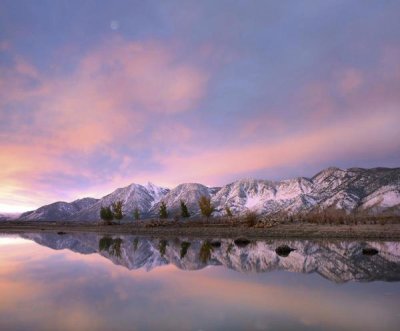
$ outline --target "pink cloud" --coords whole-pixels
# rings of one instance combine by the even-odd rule
[[[17,74],[26,76],[30,78],[38,78],[39,74],[38,70],[24,59],[22,57],[16,56],[15,59],[15,65],[14,69]]]
[[[164,166],[164,171],[159,174],[159,178],[174,178],[179,181],[206,181],[218,182],[221,177],[232,174],[240,177],[243,173],[282,166],[319,162],[334,162],[342,157],[369,155],[371,150],[378,151],[383,154],[399,149],[400,133],[396,125],[400,120],[399,112],[388,112],[384,114],[373,114],[363,118],[351,117],[344,121],[334,123],[314,131],[291,135],[273,143],[263,142],[244,146],[239,144],[228,148],[199,151],[188,156],[172,155],[165,159],[161,157],[158,161]]]
[[[10,53],[14,58],[14,67],[0,67],[0,92],[2,112],[15,127],[13,132],[6,134],[6,140],[0,142],[1,159],[0,179],[3,183],[1,201],[10,201],[19,196],[21,204],[27,205],[30,197],[21,195],[20,188],[24,186],[26,191],[32,190],[45,189],[37,180],[42,174],[58,172],[68,175],[84,174],[91,178],[96,175],[91,173],[90,169],[77,169],[76,165],[66,160],[65,155],[85,155],[100,149],[113,159],[114,147],[125,141],[133,146],[145,143],[134,138],[151,123],[154,128],[153,140],[160,143],[163,139],[162,132],[166,133],[164,124],[170,116],[194,109],[206,91],[208,76],[206,71],[185,60],[178,58],[178,51],[169,45],[156,42],[139,43],[126,41],[120,38],[113,38],[84,54],[74,69],[67,73],[46,74],[41,72],[21,56]],[[190,139],[191,131],[182,124],[175,121],[172,127],[176,128],[175,141],[180,138]],[[120,166],[127,169],[132,163],[132,157]],[[11,111],[23,107],[29,108],[25,113]],[[154,116],[165,116],[165,121],[154,121]],[[30,117],[30,122],[24,125],[26,116]]]
[[[358,70],[352,68],[345,71],[340,75],[339,80],[339,86],[342,92],[345,93],[349,93],[355,90],[361,86],[363,82],[363,78],[362,73]]]
[[[56,145],[63,145],[67,148],[89,151],[98,146],[121,139],[124,134],[138,132],[143,128],[145,122],[150,120],[154,113],[172,114],[192,110],[204,94],[208,77],[205,72],[183,61],[176,61],[176,54],[166,46],[156,43],[129,43],[117,37],[86,54],[73,72],[63,76],[50,77],[39,73],[36,68],[20,57],[16,56],[14,68],[6,70],[7,76],[0,80],[0,86],[5,87],[3,105],[19,102],[33,102],[34,122],[33,124],[46,140],[51,140]],[[35,78],[39,82],[33,86],[27,86],[26,78]]]

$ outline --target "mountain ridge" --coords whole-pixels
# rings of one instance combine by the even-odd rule
[[[185,201],[192,215],[197,217],[200,213],[197,203],[200,196],[204,195],[210,198],[215,208],[214,216],[221,216],[225,214],[225,207],[228,206],[234,214],[241,215],[251,210],[263,214],[274,214],[282,212],[292,214],[330,208],[343,210],[347,213],[358,211],[364,211],[374,213],[382,213],[388,211],[400,215],[400,168],[356,168],[342,169],[335,167],[330,167],[320,171],[311,178],[299,177],[277,181],[261,179],[240,179],[220,187],[208,187],[199,183],[183,183],[172,189],[161,187],[151,183],[143,185],[133,183],[127,186],[119,188],[100,199],[88,198],[76,200],[70,203],[64,202],[56,202],[22,214],[18,220],[49,220],[94,221],[99,220],[99,213],[101,206],[106,206],[117,200],[122,200],[124,204],[123,211],[127,219],[133,218],[133,209],[139,208],[142,218],[157,217],[160,201],[165,201],[171,217],[179,213],[181,200]]]

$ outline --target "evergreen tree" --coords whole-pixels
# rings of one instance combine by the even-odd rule
[[[123,202],[121,200],[115,201],[117,202],[112,203],[112,209],[114,218],[118,220],[121,220],[123,217],[124,216],[122,212]]]
[[[113,212],[112,212],[110,207],[104,207],[102,206],[100,211],[100,215],[101,219],[107,223],[107,224],[111,224],[111,222],[114,218]]]
[[[207,219],[207,221],[213,212],[214,212],[215,208],[212,204],[210,198],[206,196],[201,196],[198,202],[202,215],[206,217]]]
[[[160,205],[159,212],[159,216],[161,219],[165,219],[168,218],[168,214],[167,207],[164,201],[162,201]]]
[[[140,218],[140,212],[138,208],[135,208],[133,214],[135,220],[139,220]]]
[[[190,247],[191,243],[189,242],[184,241],[181,243],[180,258],[182,259],[186,256],[188,248]]]
[[[108,251],[111,246],[113,243],[113,239],[111,237],[105,236],[99,240],[99,250],[102,251]]]
[[[190,214],[187,207],[186,203],[182,200],[180,201],[181,211],[181,217],[185,218],[189,218],[190,216]]]
[[[159,243],[159,251],[162,258],[164,256],[166,252],[166,248],[168,245],[168,241],[164,239],[161,239]]]

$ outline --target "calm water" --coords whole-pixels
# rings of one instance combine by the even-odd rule
[[[307,330],[400,330],[400,242],[254,241],[246,244],[227,239],[198,240],[185,238],[166,239],[125,236],[104,236],[92,234],[73,235],[32,233],[19,236],[0,236],[0,330]],[[295,249],[287,256],[279,256],[274,249],[285,244]],[[363,248],[374,247],[380,252],[374,256],[363,255]]]

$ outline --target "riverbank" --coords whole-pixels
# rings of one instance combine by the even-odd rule
[[[364,239],[387,240],[400,240],[400,224],[369,224],[347,225],[328,225],[305,223],[285,223],[277,224],[267,228],[258,228],[241,225],[211,224],[181,223],[172,222],[164,226],[150,227],[143,226],[143,223],[137,224],[127,223],[111,225],[99,225],[94,223],[40,222],[22,222],[10,221],[8,222],[0,222],[0,233],[46,232],[73,233],[81,233],[88,232],[93,233],[116,234],[129,234],[145,236],[171,237],[175,236],[198,237],[210,237],[229,238],[242,237],[259,239],[266,238],[337,239]]]

